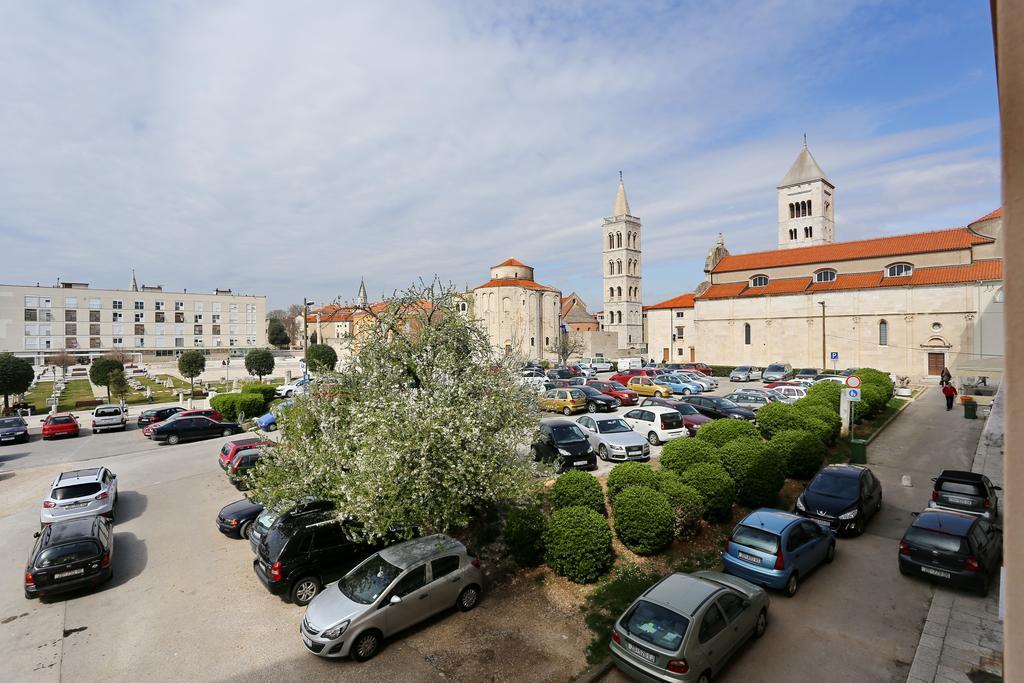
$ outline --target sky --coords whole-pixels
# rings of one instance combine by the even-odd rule
[[[776,247],[776,186],[800,150],[805,133],[810,150],[835,185],[837,238],[844,240],[965,225],[1000,205],[998,110],[988,3],[976,2],[530,2],[187,2],[0,0],[0,283],[87,282],[96,287],[127,288],[134,267],[139,283],[200,292],[221,288],[267,296],[270,309],[310,298],[318,303],[354,300],[361,277],[373,299],[434,275],[462,287],[485,283],[491,266],[513,256],[535,267],[537,281],[582,295],[592,312],[602,309],[602,218],[611,213],[621,170],[633,213],[642,219],[644,304],[691,291],[703,278],[703,259],[721,232],[733,254]]]

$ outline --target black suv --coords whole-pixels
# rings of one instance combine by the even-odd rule
[[[945,470],[938,477],[933,478],[934,486],[928,506],[931,509],[944,509],[978,515],[993,523],[998,519],[998,497],[996,493],[1001,487],[993,485],[989,478],[983,475],[967,471]]]
[[[928,509],[918,514],[917,519],[905,533],[899,545],[899,571],[905,575],[915,575],[975,591],[983,596],[987,595],[990,580],[1000,571],[1002,551],[1001,528],[975,515],[936,509]]]
[[[33,536],[37,539],[26,566],[24,583],[25,597],[30,599],[95,586],[112,578],[113,524],[109,518],[101,516],[91,516],[49,524]]]
[[[876,476],[866,467],[850,464],[838,464],[824,467],[814,476],[796,502],[796,514],[812,519],[817,522],[826,524],[838,532],[859,535],[863,533],[868,520],[882,508],[882,487]]]
[[[175,414],[184,411],[185,408],[178,406],[173,407],[144,410],[137,419],[138,426],[141,427],[151,424],[161,422]]]
[[[755,421],[755,413],[747,408],[742,407],[727,399],[714,396],[684,396],[679,399],[694,406],[701,414],[712,419],[730,418],[745,419],[751,421]]]
[[[532,457],[535,461],[558,462],[560,472],[575,468],[593,470],[597,469],[596,454],[584,432],[573,421],[562,418],[541,419],[537,433],[531,446]]]
[[[151,438],[155,441],[165,441],[172,446],[182,441],[214,438],[220,436],[230,436],[241,433],[243,429],[237,423],[229,422],[219,422],[204,416],[190,416],[163,422],[154,427]]]
[[[384,545],[356,542],[351,539],[348,529],[331,513],[319,512],[282,517],[275,523],[260,542],[253,565],[256,575],[273,594],[286,596],[293,603],[304,606],[310,602],[326,583],[337,580],[364,559],[380,549]]]

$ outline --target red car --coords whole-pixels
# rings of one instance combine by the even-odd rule
[[[273,441],[264,440],[257,437],[250,437],[224,443],[220,451],[219,459],[219,463],[221,467],[226,469],[227,465],[231,463],[238,452],[245,449],[251,449],[275,444]]]
[[[669,398],[645,398],[641,404],[643,406],[662,406],[674,409],[682,415],[683,422],[691,437],[696,436],[698,430],[700,426],[712,421],[712,419],[698,412],[693,406],[686,402],[681,400]]]
[[[772,389],[778,387],[784,386],[788,386],[805,387],[807,383],[792,381],[778,381],[765,384],[764,387],[766,389]]]
[[[706,364],[697,362],[688,362],[681,365],[682,369],[692,371],[696,371],[708,376],[714,376],[714,373],[711,367]]]
[[[148,425],[142,430],[145,437],[151,437],[154,428],[159,425],[168,420],[174,420],[186,417],[207,417],[215,421],[219,422],[223,421],[222,413],[214,409],[196,409],[194,410],[187,410],[176,413],[165,420],[161,422],[155,422]]]
[[[627,369],[612,376],[610,380],[624,385],[628,385],[630,378],[636,376],[649,377],[653,378],[665,373],[665,370],[656,368],[644,368],[642,369]]]
[[[638,398],[638,394],[634,391],[627,389],[624,385],[617,381],[611,380],[596,380],[592,379],[587,381],[587,386],[590,386],[607,395],[617,399],[622,406],[629,406],[636,405]]]
[[[55,437],[62,436],[70,436],[75,437],[79,436],[80,430],[80,425],[75,416],[69,413],[57,413],[47,417],[42,426],[42,437],[44,440]]]

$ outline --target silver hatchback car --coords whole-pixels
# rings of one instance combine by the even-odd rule
[[[380,551],[359,564],[340,580],[325,587],[308,605],[300,627],[301,638],[309,651],[321,657],[338,658],[349,656],[360,662],[368,660],[378,653],[385,638],[452,607],[467,611],[476,606],[481,595],[482,577],[479,560],[470,556],[463,544],[445,535],[437,534],[396,544]]]
[[[584,431],[592,448],[596,450],[600,458],[605,461],[646,460],[650,458],[650,445],[644,436],[634,431],[621,417],[614,415],[587,415],[577,419],[577,423]]]
[[[760,637],[766,629],[769,599],[764,589],[737,577],[718,572],[703,571],[690,574],[675,573],[658,582],[633,602],[613,627],[610,651],[618,669],[634,680],[673,683],[708,683],[747,639]]]
[[[117,476],[104,467],[99,467],[61,473],[53,482],[48,495],[43,501],[40,513],[40,521],[43,526],[53,523],[86,516],[104,515],[112,518],[117,500]]]

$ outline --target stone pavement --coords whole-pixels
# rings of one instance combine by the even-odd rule
[[[936,588],[908,678],[907,683],[970,683],[969,674],[983,671],[1002,677],[1003,635],[1002,622],[999,616],[999,582],[994,580],[987,598],[976,597],[963,592],[941,587]],[[972,471],[984,473],[997,485],[1003,485],[1003,393],[1001,389],[989,414],[975,454]]]

